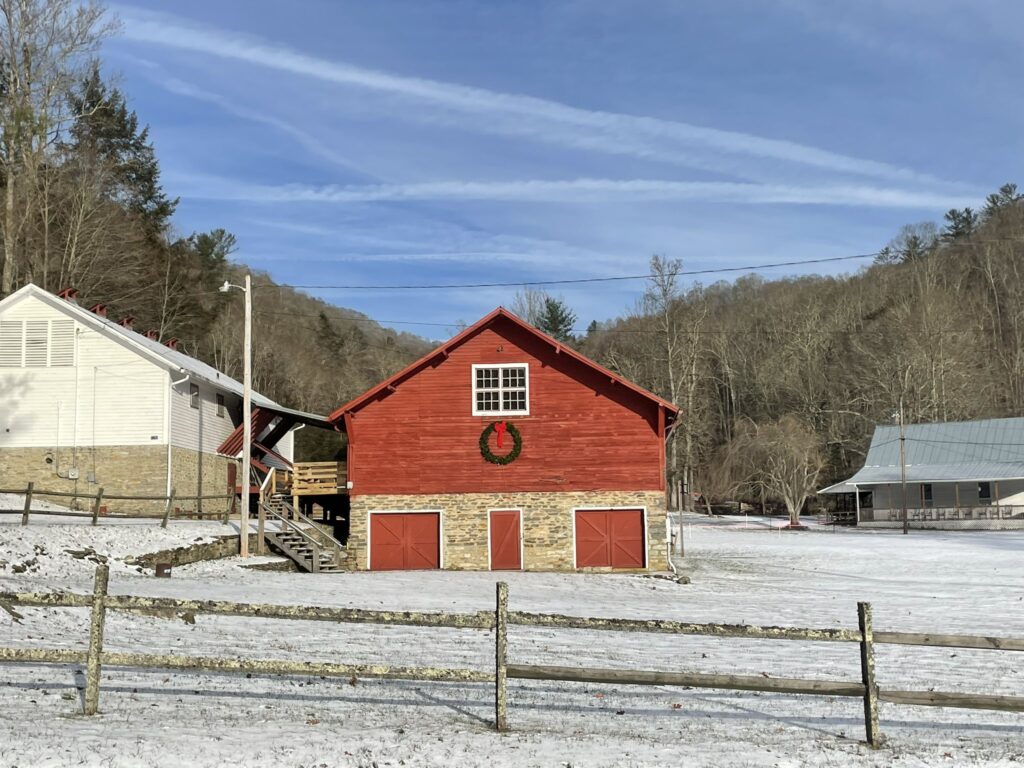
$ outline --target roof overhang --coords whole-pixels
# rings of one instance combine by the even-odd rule
[[[252,407],[252,440],[255,444],[261,433],[277,419],[281,420],[272,432],[280,432],[282,436],[299,424],[334,431],[336,426],[325,417],[279,406],[271,407],[261,405]],[[244,423],[240,423],[218,448],[217,453],[235,458],[240,454],[244,445]],[[274,445],[266,445],[266,449],[272,449]]]

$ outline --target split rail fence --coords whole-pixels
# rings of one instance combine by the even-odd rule
[[[0,510],[0,514],[21,514],[21,525],[28,525],[31,516],[53,516],[91,518],[91,525],[97,525],[101,518],[118,519],[159,519],[165,529],[170,519],[219,519],[226,524],[234,509],[236,499],[234,494],[229,492],[212,495],[177,495],[174,489],[166,496],[106,494],[101,486],[95,493],[49,491],[36,489],[33,482],[29,482],[26,488],[14,489],[0,489],[0,494],[11,494],[24,496],[23,508],[19,510]],[[161,513],[140,513],[136,514],[108,513],[104,506],[104,501],[125,501],[163,502],[165,510]],[[64,498],[87,501],[89,505],[89,511],[32,509],[32,504],[41,497]],[[213,512],[184,511],[174,506],[176,501],[195,501],[197,505],[206,500],[225,502],[225,512]]]
[[[14,607],[90,608],[89,643],[87,651],[34,648],[0,648],[0,663],[32,663],[83,664],[87,667],[83,714],[92,716],[98,712],[102,666],[266,674],[378,678],[494,684],[496,730],[509,730],[507,679],[583,682],[611,685],[656,685],[859,698],[863,703],[866,742],[875,749],[882,744],[877,703],[1024,712],[1024,697],[956,692],[880,689],[876,683],[874,647],[882,644],[1024,652],[1024,638],[928,633],[874,632],[870,603],[858,603],[858,629],[822,629],[605,618],[589,618],[508,611],[508,584],[498,582],[495,610],[466,613],[407,612],[170,599],[108,594],[108,566],[97,567],[93,594],[0,592],[0,604],[15,621],[24,619]],[[495,634],[494,672],[464,668],[395,666],[383,664],[354,664],[131,653],[103,651],[106,610],[131,611],[192,621],[200,614],[296,620],[493,630]],[[720,674],[509,664],[507,658],[509,625],[579,630],[706,636],[724,638],[854,643],[859,647],[860,680],[849,681]]]

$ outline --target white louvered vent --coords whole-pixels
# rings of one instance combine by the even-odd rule
[[[49,320],[27,320],[25,324],[25,347],[24,366],[29,367],[46,367],[48,360],[48,352]]]
[[[23,332],[23,321],[0,321],[0,367],[22,367]]]
[[[50,333],[50,359],[49,363],[51,367],[69,367],[74,365],[74,320],[53,320]]]

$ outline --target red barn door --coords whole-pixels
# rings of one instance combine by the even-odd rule
[[[438,513],[372,513],[370,521],[370,570],[405,570],[436,569],[440,567],[440,517]]]
[[[643,510],[632,510],[582,510],[576,512],[576,563],[578,567],[645,568],[645,544]]]
[[[491,570],[520,570],[522,566],[521,559],[520,513],[517,509],[507,511],[490,511],[490,541],[491,563]]]

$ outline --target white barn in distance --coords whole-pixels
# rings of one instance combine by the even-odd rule
[[[905,425],[906,503],[911,527],[965,529],[1024,528],[1024,417],[956,422]],[[902,525],[902,495],[899,426],[879,425],[875,429],[863,468],[847,480],[824,489],[820,493],[845,495],[845,506],[855,509],[857,525],[869,527],[896,527]]]
[[[242,420],[242,385],[216,369],[177,350],[173,340],[162,344],[154,335],[134,332],[130,317],[117,322],[107,317],[102,304],[86,309],[78,305],[71,290],[58,297],[30,283],[0,302],[0,487],[15,489],[33,481],[36,488],[94,495],[99,487],[112,494],[167,496],[173,488],[181,509],[202,509],[195,496],[221,495],[225,501],[207,503],[215,511],[224,512],[228,496],[235,491],[235,456],[219,454],[219,448]],[[273,447],[283,458],[292,460],[293,436],[289,429]],[[287,411],[269,399],[253,393],[253,407]],[[139,503],[111,502],[110,508],[139,509]]]

